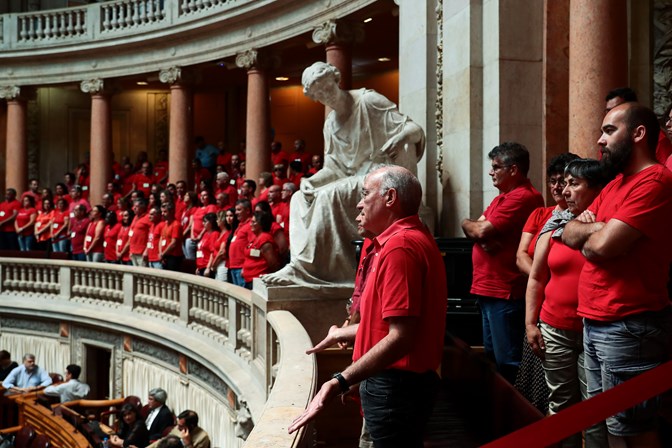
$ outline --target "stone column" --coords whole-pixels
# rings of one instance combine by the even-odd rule
[[[182,70],[178,67],[172,67],[160,71],[159,76],[161,82],[170,84],[171,97],[170,102],[169,145],[169,183],[175,183],[181,180],[187,181],[190,186],[193,175],[191,168],[192,157],[190,156],[191,130],[192,94],[190,86],[182,80]]]
[[[340,88],[348,90],[352,88],[352,44],[362,42],[364,37],[364,30],[361,23],[353,22],[342,20],[329,20],[320,25],[313,31],[312,38],[315,43],[325,45],[326,58],[326,62],[337,67],[341,74],[341,79],[339,83]],[[325,107],[325,117],[330,112],[331,108]]]
[[[2,86],[0,89],[0,99],[7,99],[6,152],[6,167],[5,182],[6,188],[15,188],[19,194],[25,190],[27,186],[27,149],[26,116],[27,107],[26,100],[20,97],[20,88],[17,86]]]
[[[248,77],[246,130],[246,168],[245,177],[256,181],[262,171],[270,171],[271,167],[270,138],[270,114],[268,81],[266,69],[267,65],[257,50],[252,49],[238,54],[236,58],[236,63],[238,67],[247,69]]]
[[[604,99],[608,90],[628,85],[628,41],[627,0],[570,0],[569,74],[569,150],[582,156],[596,158],[598,154],[596,142],[604,114],[605,103]]]
[[[112,178],[112,139],[110,94],[104,90],[104,81],[98,78],[81,81],[80,87],[83,92],[91,94],[91,123],[90,146],[90,183],[89,200],[92,205],[102,204],[102,197],[106,189],[106,185]]]

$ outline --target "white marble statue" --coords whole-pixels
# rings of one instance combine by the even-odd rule
[[[420,127],[398,111],[396,105],[383,96],[370,89],[344,90],[339,89],[340,72],[333,66],[323,62],[317,62],[303,71],[302,80],[305,95],[333,109],[325,120],[323,133],[325,142],[324,167],[310,178],[302,180],[299,191],[292,197],[290,211],[291,262],[278,272],[261,276],[266,285],[316,285],[333,284],[341,286],[353,285],[354,280],[355,260],[352,240],[359,237],[355,220],[364,176],[376,166],[382,164],[401,165],[416,174],[417,164],[424,151],[424,133]]]

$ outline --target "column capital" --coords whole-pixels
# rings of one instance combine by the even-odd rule
[[[249,70],[254,68],[259,69],[267,69],[279,66],[280,61],[278,55],[271,55],[270,53],[253,48],[239,53],[236,56],[235,62],[238,67]]]
[[[317,27],[313,30],[312,37],[313,43],[326,45],[332,43],[358,43],[363,41],[364,37],[364,29],[362,23],[343,20],[328,20]]]
[[[182,80],[182,71],[181,67],[176,66],[172,66],[172,67],[160,70],[159,75],[159,79],[162,83],[173,84],[178,82]]]
[[[101,94],[105,93],[104,90],[104,80],[100,78],[94,78],[90,79],[84,80],[80,83],[80,88],[82,92],[86,93],[97,94]]]
[[[21,91],[20,87],[15,85],[8,85],[6,86],[0,86],[0,99],[5,99],[9,101],[12,100],[20,99],[20,95]]]

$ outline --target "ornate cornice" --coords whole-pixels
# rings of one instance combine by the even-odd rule
[[[91,79],[85,80],[80,83],[80,88],[82,92],[87,93],[96,94],[103,93],[104,83],[103,79],[99,78],[93,78]]]
[[[162,83],[174,84],[175,83],[182,80],[182,70],[179,66],[174,66],[169,68],[160,70],[159,74],[159,78]]]
[[[364,37],[364,29],[362,24],[358,22],[352,22],[344,20],[330,20],[323,23],[315,29],[312,34],[312,40],[317,44],[344,43],[358,43],[363,41]]]
[[[0,86],[0,99],[13,100],[19,98],[21,90],[19,86],[13,85],[7,86]]]

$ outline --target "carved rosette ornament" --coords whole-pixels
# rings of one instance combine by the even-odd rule
[[[317,44],[322,44],[326,45],[332,43],[358,43],[363,41],[364,37],[364,29],[362,24],[358,22],[353,22],[342,20],[329,20],[316,28],[312,34],[312,40]]]
[[[91,79],[85,80],[80,83],[80,88],[82,92],[87,93],[96,94],[103,93],[104,83],[103,79],[97,78],[93,78]]]
[[[237,54],[235,62],[237,66],[241,68],[250,69],[257,66],[259,62],[259,52],[255,49],[250,49]]]
[[[182,78],[182,71],[180,67],[174,66],[166,69],[162,69],[159,73],[159,79],[162,83],[173,84],[181,80]]]
[[[13,100],[17,99],[20,95],[20,87],[14,85],[12,86],[0,86],[0,99]]]

